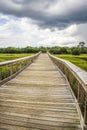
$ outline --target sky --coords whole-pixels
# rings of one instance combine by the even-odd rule
[[[46,46],[44,47],[50,46],[48,47],[55,46],[67,46],[69,47],[76,46],[82,41],[86,43],[85,45],[87,46],[87,0],[0,0],[0,47],[7,47],[9,46],[18,47],[35,46],[33,47]]]

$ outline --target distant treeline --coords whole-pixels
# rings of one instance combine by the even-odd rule
[[[87,54],[87,47],[82,48],[74,47],[71,48],[67,47],[54,47],[50,49],[49,52],[53,54],[69,54],[78,55],[83,54]]]
[[[31,47],[19,48],[12,47],[9,47],[5,48],[0,48],[0,53],[36,53],[40,51],[40,49],[35,47]]]
[[[0,53],[39,53],[37,52],[42,51],[44,53],[48,51],[53,54],[71,54],[76,55],[83,54],[87,54],[87,47],[85,47],[85,43],[84,42],[80,42],[78,46],[76,47],[70,47],[72,48],[68,47],[56,47],[58,46],[52,47],[38,47],[40,48],[34,47],[30,47],[30,46],[23,48],[8,47],[6,48],[0,48]]]

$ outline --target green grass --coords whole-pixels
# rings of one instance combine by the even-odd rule
[[[15,59],[24,57],[34,55],[32,54],[0,54],[0,62],[3,62],[9,60],[14,60]],[[7,66],[0,67],[0,80],[2,80],[10,76],[11,75],[10,66],[7,65]],[[20,70],[20,66],[21,64],[22,68],[26,65],[26,62],[21,61],[21,62],[16,65],[17,64],[12,65],[13,74]]]
[[[3,62],[9,60],[14,60],[15,59],[24,57],[34,55],[32,54],[0,54],[0,62]]]
[[[78,56],[76,56],[68,54],[63,54],[59,55],[54,55],[60,58],[62,58],[71,62],[81,68],[85,70],[86,72],[87,70],[87,54],[83,54]]]

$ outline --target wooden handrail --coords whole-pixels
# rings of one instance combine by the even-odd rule
[[[32,56],[26,56],[28,57],[21,58],[14,60],[3,62],[0,63],[0,86],[4,83],[8,81],[9,80],[14,77],[25,68],[30,64],[32,63],[34,59],[38,57],[38,56],[41,52],[38,53]]]
[[[84,122],[83,121],[84,125],[84,129],[86,128],[87,130],[87,72],[78,67],[70,62],[54,56],[49,53],[48,54],[49,56],[58,67],[66,76],[74,93],[76,98],[82,114]]]

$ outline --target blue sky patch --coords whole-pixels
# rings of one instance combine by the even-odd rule
[[[4,18],[0,18],[0,25],[6,24],[8,21],[8,20]]]

